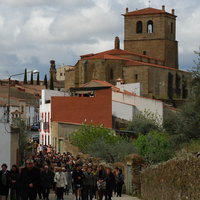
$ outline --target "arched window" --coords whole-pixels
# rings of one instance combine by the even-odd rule
[[[147,23],[147,33],[153,33],[153,21],[151,20],[150,19]]]
[[[142,33],[142,22],[140,21],[137,22],[136,32],[138,33]]]
[[[113,80],[113,69],[111,69],[110,72],[110,80]]]

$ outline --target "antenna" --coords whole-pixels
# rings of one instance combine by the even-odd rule
[[[149,6],[150,8],[151,1],[149,1]]]

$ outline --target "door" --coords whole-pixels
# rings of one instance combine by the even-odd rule
[[[60,138],[59,143],[60,151],[59,149],[61,155],[62,153],[63,155],[63,139],[61,139]]]
[[[131,166],[129,165],[127,165],[127,191],[129,195],[131,192]]]

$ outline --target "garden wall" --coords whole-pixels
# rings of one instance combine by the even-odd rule
[[[164,163],[159,164],[155,166],[150,167],[141,172],[141,191],[142,199],[147,200],[180,200],[184,199],[193,200],[199,200],[200,198],[200,152],[195,154],[188,154],[184,157],[180,158],[175,158]]]

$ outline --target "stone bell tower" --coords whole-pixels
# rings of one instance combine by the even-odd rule
[[[50,72],[50,79],[52,75],[53,78],[53,81],[56,81],[56,73],[57,73],[56,69],[55,60],[50,60],[50,69],[49,74]]]
[[[123,16],[124,16],[124,49],[128,51],[160,59],[164,61],[166,66],[178,69],[178,44],[176,40],[176,16],[174,13],[174,9],[169,13],[165,11],[165,6],[163,5],[161,10],[149,7],[147,8],[130,12],[129,12],[127,7],[126,12]]]

